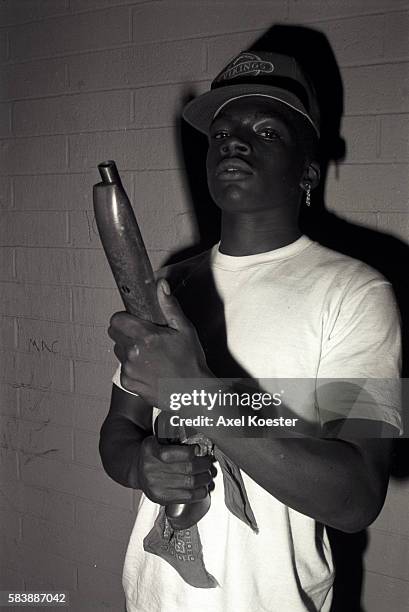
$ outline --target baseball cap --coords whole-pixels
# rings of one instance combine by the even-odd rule
[[[242,52],[227,64],[212,82],[210,90],[189,102],[183,110],[183,118],[195,128],[207,135],[212,121],[227,103],[239,98],[256,95],[276,100],[286,105],[302,115],[314,128],[319,137],[320,131],[320,115],[318,103],[314,88],[310,80],[294,57],[273,52],[252,50]]]

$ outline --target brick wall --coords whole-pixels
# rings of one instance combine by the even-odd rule
[[[318,28],[328,36],[340,65],[345,89],[344,137],[349,145],[346,160],[337,170],[330,168],[326,196],[328,207],[349,220],[396,235],[406,242],[409,237],[408,193],[409,57],[409,4],[402,0],[304,0],[236,1],[34,0],[2,0],[0,7],[1,112],[0,117],[0,257],[1,417],[0,466],[1,589],[70,589],[75,610],[123,609],[120,573],[127,540],[134,519],[137,494],[112,482],[102,471],[97,452],[98,430],[108,408],[111,375],[116,361],[105,329],[111,312],[122,308],[99,243],[92,212],[91,187],[97,181],[96,164],[107,158],[117,159],[130,199],[138,202],[140,221],[156,267],[174,250],[191,245],[197,235],[181,170],[182,164],[175,121],[186,90],[203,91],[226,59],[252,42],[275,22],[305,24]],[[409,522],[407,518],[409,484],[392,481],[384,511],[371,529],[366,561],[364,599],[368,612],[405,611],[409,598]]]

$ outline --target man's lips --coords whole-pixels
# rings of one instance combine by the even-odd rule
[[[217,165],[216,172],[216,177],[224,179],[236,179],[253,174],[251,166],[245,161],[239,158],[227,158],[229,159],[224,159]]]

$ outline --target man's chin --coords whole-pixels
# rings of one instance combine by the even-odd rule
[[[247,190],[244,185],[237,182],[225,183],[222,188],[217,189],[217,192],[213,194],[213,198],[219,208],[222,210],[248,209],[251,204],[252,198],[248,188]]]
[[[250,194],[245,194],[241,193],[239,198],[238,194],[229,194],[230,197],[226,197],[226,195],[222,198],[215,200],[217,206],[222,212],[231,213],[245,213],[249,214],[259,212],[263,210],[271,210],[271,202],[264,205],[258,200],[253,199]]]

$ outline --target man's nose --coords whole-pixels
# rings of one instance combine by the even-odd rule
[[[221,144],[220,150],[223,155],[228,155],[228,154],[232,155],[235,153],[240,153],[241,155],[245,155],[249,154],[251,150],[249,145],[243,140],[237,136],[231,136],[224,139]]]

